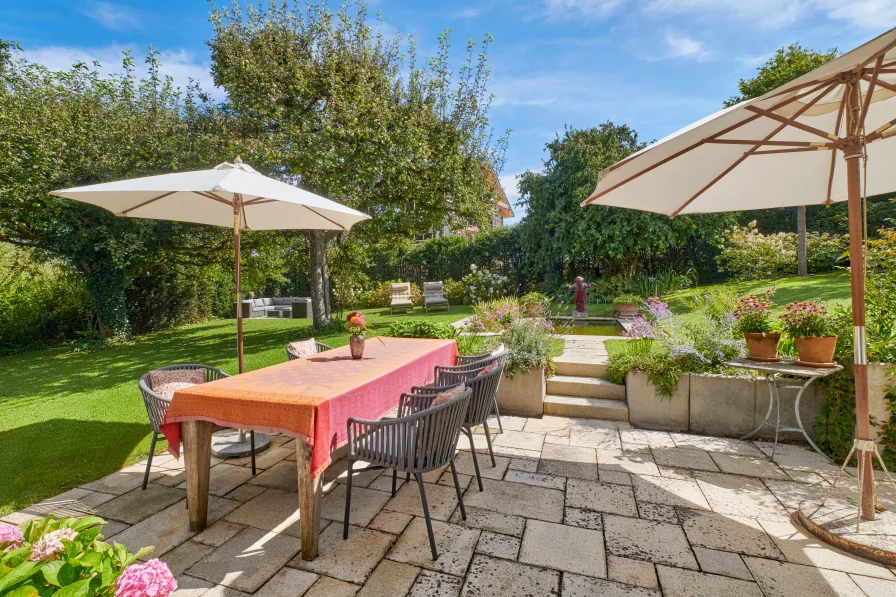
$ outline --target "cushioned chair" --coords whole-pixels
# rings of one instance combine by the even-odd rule
[[[424,296],[424,307],[426,311],[441,309],[449,309],[450,305],[448,300],[444,292],[444,287],[441,281],[435,282],[424,282],[423,294]]]
[[[147,372],[139,380],[138,385],[142,393],[150,424],[153,432],[150,451],[145,471],[142,487],[145,491],[147,485],[155,448],[157,441],[162,436],[160,427],[172,399],[161,395],[152,389],[151,372]],[[193,371],[200,370],[204,372],[203,383],[230,376],[219,369],[204,364],[178,364],[158,368],[157,370],[166,371]],[[250,440],[252,451],[251,458],[252,474],[256,474],[254,431],[250,431]]]
[[[391,283],[391,301],[390,303],[391,313],[413,311],[413,305],[411,291],[411,286],[409,282]]]
[[[473,365],[475,368],[475,364],[482,361],[486,361],[506,351],[506,350],[502,342],[496,349],[491,352],[479,354],[480,355],[461,356],[459,355],[456,359],[456,366],[461,367]],[[494,407],[494,411],[498,424],[500,433],[503,433],[503,426],[501,421],[499,409],[496,397],[495,396]]]
[[[319,353],[327,351],[333,349],[330,346],[319,342],[315,342],[316,348],[316,352]],[[289,361],[294,360],[300,357],[292,351],[287,344],[286,353]]]
[[[473,437],[473,428],[482,424],[485,435],[493,467],[497,466],[491,441],[488,420],[495,402],[497,390],[502,376],[507,353],[502,353],[491,359],[480,361],[488,364],[476,371],[463,382],[472,393],[467,412],[461,430],[468,437],[478,484],[479,490],[483,492],[483,485],[475,449]],[[416,386],[411,389],[413,394],[431,395],[448,390],[451,387]],[[490,371],[483,373],[493,362],[496,366]],[[399,408],[399,416],[405,414]]]
[[[429,407],[437,398],[436,394],[429,395],[401,394],[399,412],[411,413],[394,419],[368,420],[351,418],[348,422],[349,452],[347,459],[347,479],[343,539],[348,538],[353,466],[356,461],[363,461],[371,464],[372,468],[389,469],[414,475],[417,481],[433,560],[438,559],[422,474],[450,465],[462,519],[466,519],[462,495],[454,463],[456,445],[473,390],[467,389],[458,396],[438,405]],[[392,492],[395,496],[394,475]]]

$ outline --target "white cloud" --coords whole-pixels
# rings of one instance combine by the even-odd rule
[[[121,6],[113,3],[96,0],[90,0],[80,5],[77,10],[82,14],[96,21],[105,27],[112,30],[119,31],[125,31],[142,28],[140,13],[128,7]]]
[[[32,62],[39,63],[52,70],[68,70],[75,62],[84,62],[90,65],[95,61],[100,63],[100,72],[104,74],[121,73],[122,53],[130,46],[117,44],[98,48],[88,48],[65,46],[46,46],[24,51],[24,58]],[[163,76],[171,76],[177,86],[185,88],[191,78],[198,82],[202,90],[214,96],[220,96],[224,93],[214,87],[208,63],[203,63],[192,53],[183,49],[169,51],[162,51],[159,57],[161,65],[160,71]],[[143,60],[145,53],[132,48],[138,75],[145,75],[145,66]]]
[[[844,21],[854,26],[872,29],[880,29],[883,23],[891,23],[896,21],[896,0],[854,0],[850,2],[839,0],[651,0],[642,10],[648,15],[655,16],[689,15],[689,16],[714,18],[720,16],[753,23],[761,27],[771,28],[787,26],[818,12],[825,14],[832,21]]]
[[[665,36],[665,42],[669,49],[668,58],[693,58],[699,61],[708,59],[708,53],[705,49],[703,43],[686,35],[669,32]]]
[[[471,7],[460,10],[452,15],[456,18],[460,18],[464,19],[471,18],[475,18],[483,14],[483,9],[475,7]]]
[[[549,17],[560,19],[599,19],[607,17],[614,13],[621,5],[625,3],[625,0],[544,0],[545,7]]]
[[[833,20],[844,20],[858,27],[872,29],[878,29],[889,24],[896,22],[896,0],[853,0],[849,2],[845,2],[830,0],[819,0],[818,4],[827,12],[827,16]]]

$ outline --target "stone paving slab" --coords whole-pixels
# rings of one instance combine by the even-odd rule
[[[188,531],[181,462],[161,454],[155,460],[148,490],[139,490],[144,470],[140,463],[1,518],[17,524],[41,515],[104,513],[110,517],[102,533],[132,550],[155,544],[154,556],[167,562],[181,584],[176,597],[229,597],[270,596],[343,597],[383,595],[430,597],[544,595],[558,596],[753,595],[896,595],[896,572],[830,548],[794,527],[787,510],[828,490],[837,468],[799,445],[782,444],[774,463],[767,461],[770,443],[633,429],[627,423],[558,417],[531,419],[504,417],[506,433],[494,433],[497,466],[492,468],[483,434],[474,435],[485,491],[478,490],[467,442],[461,441],[457,461],[468,519],[461,520],[450,472],[443,468],[424,474],[441,556],[432,561],[416,484],[399,479],[397,496],[391,497],[391,473],[362,470],[354,477],[350,540],[341,540],[346,477],[344,460],[336,462],[324,473],[320,557],[308,564],[300,557],[297,479],[293,439],[275,435],[257,476],[252,478],[248,459],[213,461],[208,527],[200,533]],[[835,491],[834,500],[854,497],[854,478]],[[880,503],[888,509],[896,505],[896,493],[884,487]]]

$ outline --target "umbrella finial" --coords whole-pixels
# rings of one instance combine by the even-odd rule
[[[239,155],[238,155],[234,158],[233,163],[236,164],[242,164],[243,162]]]

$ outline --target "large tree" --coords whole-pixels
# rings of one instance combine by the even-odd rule
[[[148,75],[139,79],[132,55],[124,53],[121,72],[104,77],[98,64],[77,63],[69,70],[56,72],[22,58],[15,43],[0,41],[0,149],[5,157],[0,162],[0,240],[36,249],[49,256],[61,257],[84,277],[103,336],[129,336],[130,328],[125,292],[136,276],[168,266],[232,265],[232,233],[226,229],[162,221],[122,218],[96,207],[50,196],[50,190],[187,169],[207,168],[233,156],[232,138],[239,135],[228,115],[192,84],[185,90],[176,88],[170,79],[160,77],[158,54],[150,50],[146,60]],[[270,256],[278,238],[258,233],[246,238],[247,254],[261,269],[270,265],[258,256]]]
[[[734,105],[742,101],[762,96],[766,93],[836,58],[840,54],[836,48],[821,52],[802,47],[797,42],[787,47],[782,47],[777,50],[775,55],[758,68],[756,77],[748,79],[741,79],[738,84],[740,95],[732,97],[724,102],[725,107]],[[806,229],[806,206],[799,206],[797,210],[798,250],[798,275],[807,276]]]
[[[541,172],[526,171],[520,178],[521,203],[528,211],[522,222],[522,245],[526,260],[537,275],[549,274],[618,276],[627,279],[641,272],[647,263],[696,237],[711,237],[718,228],[713,217],[682,217],[671,219],[665,216],[641,211],[602,206],[581,207],[580,203],[593,191],[596,173],[644,147],[636,132],[627,126],[608,122],[590,129],[568,129],[545,146],[549,154]]]
[[[487,165],[500,169],[505,141],[492,139],[487,113],[490,100],[487,90],[486,41],[480,49],[473,41],[468,45],[468,58],[455,78],[448,66],[449,34],[439,37],[439,52],[424,65],[417,64],[414,39],[388,38],[370,28],[363,1],[331,13],[322,3],[296,8],[273,4],[265,9],[253,7],[243,10],[238,5],[212,13],[214,35],[210,42],[214,82],[228,92],[228,110],[252,131],[244,143],[247,160],[257,168],[372,215],[373,219],[357,226],[357,232],[340,240],[338,251],[345,256],[348,243],[423,233],[451,222],[486,223],[492,194]],[[327,246],[336,234],[308,230],[314,322],[317,327],[328,322],[331,315]]]

